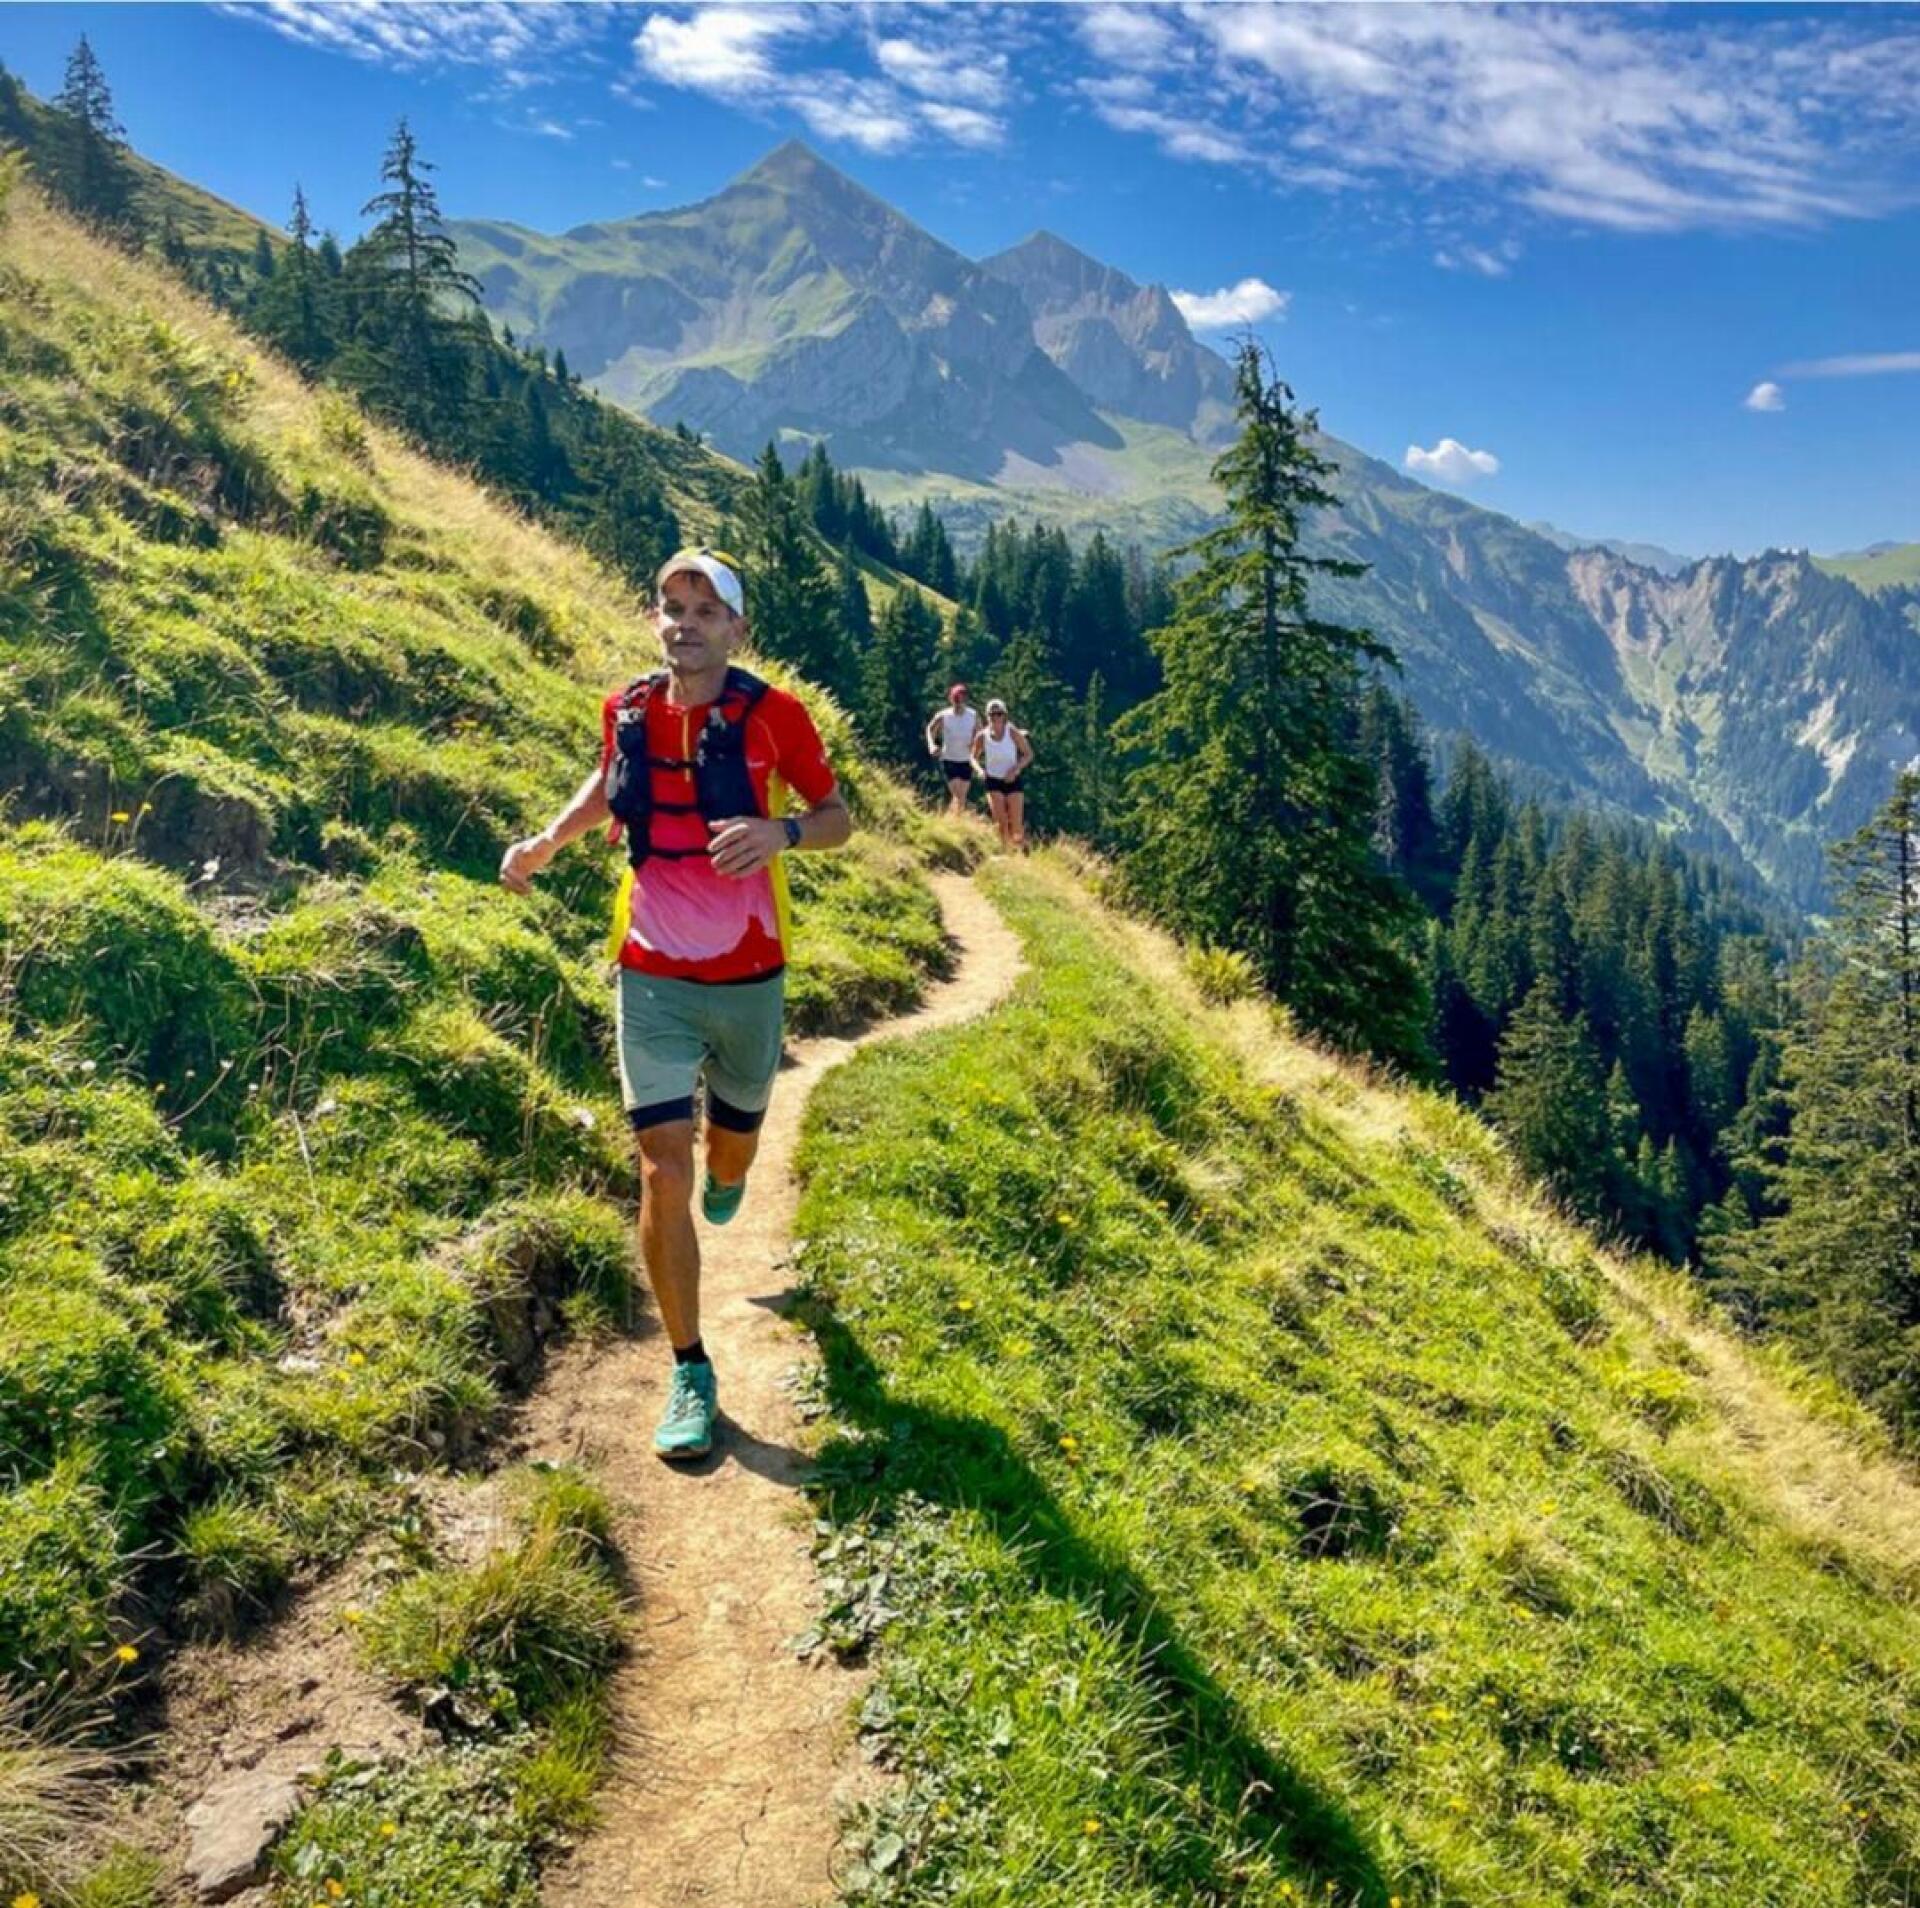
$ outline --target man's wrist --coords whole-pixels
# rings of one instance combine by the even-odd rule
[[[799,818],[789,815],[780,818],[784,836],[784,846],[788,851],[798,849],[802,844],[802,828]]]

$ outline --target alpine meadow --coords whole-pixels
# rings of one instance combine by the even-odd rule
[[[1920,57],[1920,13],[1438,5],[310,6],[111,9],[0,10],[0,1908],[854,1908],[1914,1908],[1920,1882],[1920,585],[1890,452],[1915,383],[1883,294],[1913,201],[1890,88]],[[1627,310],[1639,356],[1592,350]]]

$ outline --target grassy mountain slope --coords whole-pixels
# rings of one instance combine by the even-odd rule
[[[605,1317],[627,1289],[629,1150],[610,1074],[610,1002],[599,963],[615,869],[611,851],[575,848],[531,900],[505,897],[492,878],[503,843],[545,817],[597,756],[599,695],[653,660],[635,602],[591,561],[302,382],[166,275],[99,244],[22,190],[0,235],[0,871],[0,1693],[145,1674],[150,1632],[232,1624],[393,1513],[402,1473],[469,1454],[563,1310]],[[844,722],[821,711],[863,827],[848,854],[799,863],[795,1019],[819,1027],[907,1000],[943,957],[937,910],[916,866],[940,841],[896,788],[851,756]]]
[[[990,872],[1033,966],[1009,1004],[979,1028],[865,1055],[824,1084],[809,1113],[804,1271],[826,1359],[822,1645],[881,1658],[861,1724],[898,1779],[863,1818],[850,1899],[1097,1908],[1173,1903],[1556,1904],[1907,1904],[1920,1884],[1920,1781],[1903,1747],[1920,1717],[1920,1488],[1883,1456],[1856,1411],[1720,1335],[1656,1269],[1622,1263],[1527,1196],[1487,1130],[1446,1100],[1374,1082],[1300,1044],[1258,1003],[1209,1008],[1161,938],[1101,911],[1057,866]]]
[[[1866,591],[1920,587],[1920,542],[1877,546],[1868,550],[1812,559],[1817,567],[1831,574],[1844,577]]]

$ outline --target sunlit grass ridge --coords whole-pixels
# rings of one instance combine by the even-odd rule
[[[1299,1045],[1253,1002],[1210,1009],[1159,938],[1097,911],[1059,871],[1004,870],[991,877],[1035,964],[1012,1003],[978,1028],[865,1055],[820,1090],[806,1143],[805,1263],[835,1414],[820,1490],[834,1530],[828,1640],[845,1649],[882,1637],[882,1674],[865,1716],[905,1778],[864,1824],[853,1896],[1096,1907],[1178,1901],[1432,1903],[1906,1903],[1920,1877],[1920,1788],[1901,1746],[1920,1702],[1911,1540],[1874,1531],[1872,1506],[1915,1528],[1915,1486],[1675,1304],[1672,1290],[1613,1260],[1524,1195],[1487,1130],[1437,1097],[1401,1093]]]

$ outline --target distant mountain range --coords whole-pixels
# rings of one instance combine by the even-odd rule
[[[548,236],[504,223],[465,221],[452,229],[493,315],[552,348],[606,395],[663,423],[683,421],[737,456],[819,438],[885,502],[934,501],[964,546],[992,520],[1016,513],[1165,545],[1200,529],[1219,509],[1209,466],[1232,429],[1232,370],[1194,338],[1170,296],[1044,232],[980,262],[957,253],[796,141],[785,144],[704,203]],[[1542,788],[1674,824],[1703,844],[1736,851],[1799,905],[1819,904],[1824,843],[1857,827],[1883,796],[1891,769],[1920,753],[1920,556],[1914,546],[1816,562],[1801,553],[1695,560],[1656,545],[1577,537],[1547,524],[1525,525],[1424,485],[1330,437],[1342,502],[1318,534],[1371,568],[1324,593],[1326,609],[1367,624],[1396,647],[1415,703],[1441,732],[1471,734]]]

